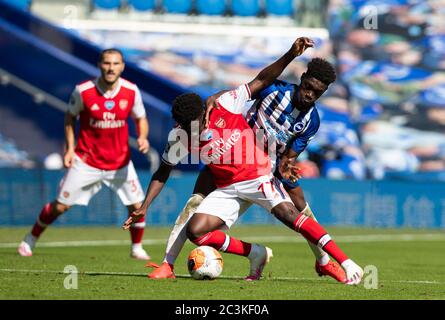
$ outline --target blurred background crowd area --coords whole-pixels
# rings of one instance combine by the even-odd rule
[[[205,95],[236,86],[253,78],[259,70],[285,52],[297,36],[310,36],[316,41],[316,47],[294,61],[282,75],[280,79],[296,83],[312,57],[322,57],[335,64],[338,74],[337,81],[319,101],[318,108],[322,120],[319,132],[300,158],[304,177],[323,177],[335,179],[393,179],[439,181],[445,180],[445,0],[389,0],[385,1],[367,0],[279,0],[135,1],[66,1],[34,0],[23,5],[32,12],[70,30],[84,39],[102,47],[116,47],[122,49],[127,59],[143,69],[151,71],[190,90],[198,90]],[[0,150],[0,165],[30,165],[20,157],[6,159]],[[0,137],[0,149],[6,144],[7,139]],[[13,149],[13,143],[9,142],[9,150]],[[24,151],[16,150],[22,157]]]

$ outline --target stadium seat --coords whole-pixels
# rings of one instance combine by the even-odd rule
[[[24,10],[28,10],[30,8],[32,0],[4,0],[4,2],[5,2],[19,8]]]
[[[139,11],[143,11],[154,10],[156,6],[156,0],[128,0],[127,2],[129,6],[130,6],[136,10]]]
[[[226,9],[226,0],[196,0],[196,7],[197,11],[199,14],[210,15],[222,15],[225,13]]]
[[[186,14],[190,12],[192,8],[192,1],[190,0],[164,0],[163,2],[163,6],[164,10],[168,13],[171,13]]]
[[[103,9],[108,10],[119,9],[121,5],[121,0],[92,0],[92,7],[95,9]]]
[[[255,16],[259,14],[260,12],[260,1],[258,0],[232,0],[232,10],[234,15],[239,16]]]
[[[293,15],[293,0],[266,0],[265,5],[267,14],[282,16],[289,16]]]

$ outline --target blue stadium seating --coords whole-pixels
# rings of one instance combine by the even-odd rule
[[[5,2],[19,8],[24,10],[28,10],[30,8],[32,0],[2,0]]]
[[[94,8],[96,8],[108,10],[119,9],[119,8],[121,5],[121,0],[92,0],[93,9]]]
[[[226,1],[224,0],[197,0],[196,3],[196,7],[199,14],[210,15],[222,15],[225,13],[226,9]]]
[[[139,11],[143,11],[154,10],[156,5],[156,1],[154,0],[128,0],[128,2],[127,3],[136,10]]]
[[[164,0],[163,3],[163,7],[167,13],[173,13],[186,14],[190,12],[192,8],[192,1],[190,0]]]
[[[291,16],[293,13],[293,0],[266,0],[265,5],[266,9],[266,13],[269,14],[283,16]]]
[[[232,0],[232,10],[234,15],[239,16],[255,16],[259,14],[260,10],[260,1],[258,0]]]

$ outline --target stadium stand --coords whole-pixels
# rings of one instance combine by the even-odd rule
[[[5,167],[10,168],[12,167],[31,168],[35,166],[35,163],[30,159],[28,154],[26,151],[20,150],[18,148],[13,141],[7,139],[0,133],[0,167]]]
[[[122,0],[92,0],[92,6],[94,9],[111,10],[115,10],[120,8],[122,4],[121,1]]]
[[[223,0],[196,0],[196,9],[198,14],[209,15],[224,15],[227,9],[226,4],[227,6],[227,1]]]
[[[231,3],[231,8],[233,15],[247,17],[256,16],[260,14],[261,10],[260,1],[258,0],[232,0]]]
[[[182,14],[187,14],[191,12],[193,4],[191,0],[163,0],[162,2],[162,6],[165,11],[165,12],[169,13]]]
[[[411,1],[395,0],[386,5],[381,1],[331,1],[327,9],[330,40],[315,36],[317,49],[294,62],[283,75],[284,80],[296,81],[310,58],[319,55],[337,64],[339,80],[322,101],[323,125],[311,146],[306,160],[317,163],[321,176],[358,179],[369,178],[382,179],[386,177],[401,179],[421,179],[422,175],[431,179],[443,180],[445,169],[445,58],[444,51],[445,35],[439,22],[441,15],[440,8],[429,1]],[[208,25],[196,23],[195,15],[187,15],[183,29],[192,30],[185,34],[179,27],[173,31],[171,26],[158,32],[140,31],[145,25],[131,25],[133,33],[122,29],[114,31],[99,30],[93,26],[75,31],[82,37],[99,45],[118,45],[139,69],[159,75],[159,81],[171,80],[182,87],[200,91],[203,96],[248,80],[257,69],[274,59],[291,38],[269,32],[268,25],[275,22],[267,19],[271,16],[295,17],[296,22],[306,9],[323,15],[319,1],[291,1],[279,0],[257,1],[197,1],[180,2],[187,7],[178,11],[185,13],[193,12],[210,16],[209,21],[224,21],[226,37],[205,32]],[[263,25],[260,33],[239,36],[229,31],[231,23],[242,22],[242,17],[250,18]],[[379,8],[376,16],[378,31],[364,27],[367,3],[375,5]],[[159,84],[154,81],[145,88],[156,93],[158,98],[168,104],[177,90],[159,90]],[[175,1],[159,1],[160,6],[175,6]],[[421,12],[428,12],[432,18],[426,21]],[[268,15],[259,19],[255,17],[263,11]],[[156,14],[155,22],[161,21],[162,13]],[[80,50],[75,55],[87,60]],[[404,23],[413,19],[418,22],[411,24]],[[217,20],[222,14],[227,20]],[[230,10],[234,17],[226,15]],[[120,23],[118,18],[113,28]],[[227,47],[218,45],[227,42]]]
[[[265,8],[266,14],[270,15],[285,16],[292,16],[294,11],[293,10],[293,0],[266,0],[265,3]]]
[[[155,9],[156,7],[156,1],[154,0],[128,0],[127,3],[130,7],[138,11],[142,11],[143,12],[147,11],[151,11]]]
[[[24,10],[28,10],[30,9],[32,4],[32,0],[1,0],[16,7]]]

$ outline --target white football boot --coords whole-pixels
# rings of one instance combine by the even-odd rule
[[[133,244],[132,247],[130,257],[135,259],[142,260],[150,260],[151,257],[147,254],[147,252],[143,249],[141,244]]]
[[[17,250],[20,255],[26,257],[32,256],[33,254],[33,252],[32,251],[35,246],[37,239],[38,238],[34,237],[31,233],[28,233],[20,244]]]
[[[346,279],[345,284],[348,285],[358,285],[361,281],[364,273],[362,268],[350,259],[344,261],[341,265],[345,271],[346,273]]]
[[[273,256],[272,249],[258,244],[252,244],[251,251],[248,256],[248,258],[250,261],[250,274],[244,279],[248,281],[253,281],[258,280],[261,278],[263,270],[265,266],[270,260]]]

